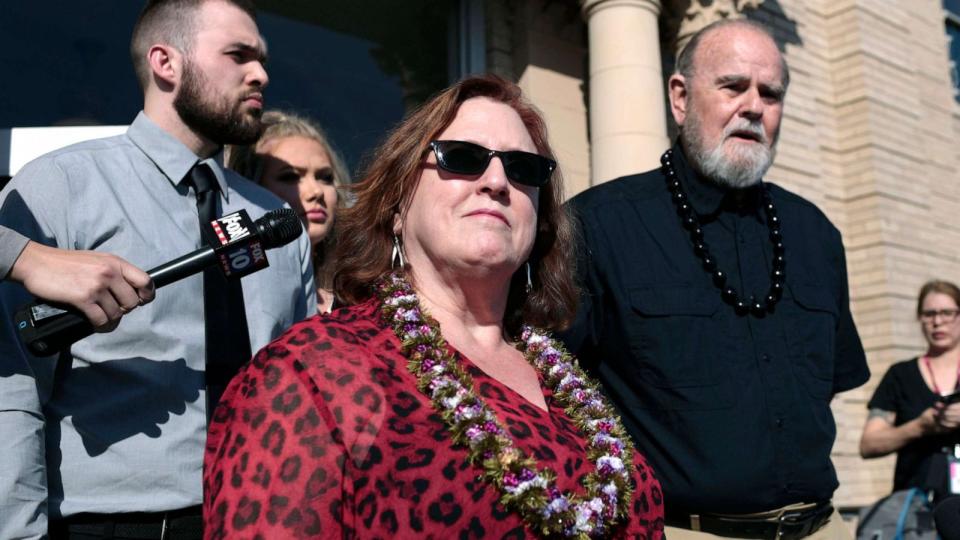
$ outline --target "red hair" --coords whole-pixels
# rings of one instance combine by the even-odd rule
[[[374,154],[360,180],[350,188],[355,198],[355,205],[343,211],[339,224],[333,287],[339,297],[348,303],[357,303],[371,297],[373,283],[391,272],[394,216],[406,208],[416,189],[429,143],[453,122],[461,104],[472,98],[483,97],[508,105],[518,114],[540,154],[553,158],[553,152],[548,143],[546,125],[540,113],[524,99],[518,86],[497,76],[488,75],[464,79],[436,95],[406,117],[390,134]],[[532,293],[525,293],[526,274],[523,269],[515,273],[510,285],[504,322],[508,331],[515,335],[523,323],[549,330],[559,330],[569,325],[575,313],[577,299],[572,258],[573,228],[564,206],[562,177],[559,168],[553,174],[550,183],[539,191],[536,237],[530,260],[534,276]]]
[[[941,280],[932,280],[923,285],[918,296],[916,313],[919,320],[923,309],[923,303],[925,299],[929,294],[938,293],[946,295],[952,298],[957,306],[960,307],[960,289],[952,282]]]

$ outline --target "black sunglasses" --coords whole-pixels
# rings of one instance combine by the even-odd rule
[[[477,144],[463,141],[448,141],[432,141],[429,145],[436,157],[438,166],[443,170],[457,174],[476,175],[482,174],[487,168],[492,157],[496,156],[500,158],[506,175],[513,182],[534,187],[543,187],[548,183],[556,165],[556,161],[537,154],[523,151],[501,151],[491,150]]]

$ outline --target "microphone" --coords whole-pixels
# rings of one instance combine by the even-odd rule
[[[941,502],[934,510],[934,518],[937,532],[943,540],[960,540],[960,497],[950,497]]]
[[[244,209],[213,220],[202,230],[205,241],[211,245],[170,261],[148,271],[155,287],[160,288],[202,271],[217,264],[228,279],[237,279],[265,268],[269,265],[264,251],[290,243],[302,233],[302,224],[294,211],[287,207],[268,212],[253,223]],[[14,321],[22,341],[34,356],[51,356],[94,332],[93,326],[80,312],[72,308],[64,308],[37,301],[15,313]]]

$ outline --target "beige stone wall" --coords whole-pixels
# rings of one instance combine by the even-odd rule
[[[936,277],[960,282],[960,129],[960,109],[952,97],[941,0],[766,0],[745,15],[771,25],[783,47],[792,75],[776,163],[767,177],[816,203],[842,231],[846,245],[853,312],[874,374],[866,386],[837,397],[834,403],[838,434],[833,457],[842,483],[836,495],[837,504],[848,507],[869,504],[890,490],[893,458],[866,461],[859,459],[857,447],[866,411],[865,404],[890,363],[921,352],[923,343],[913,314],[916,292],[924,281]],[[587,42],[584,21],[571,18],[569,8],[536,0],[494,0],[488,8],[488,55],[492,70],[519,81],[529,97],[544,111],[567,181],[568,196],[590,186],[588,115],[585,92]],[[693,9],[704,2],[692,0]]]
[[[493,0],[487,4],[487,38],[489,70],[518,82],[525,94],[542,112],[547,123],[550,141],[560,164],[568,198],[590,186],[590,170],[587,109],[584,84],[587,56],[585,29],[577,11],[555,4],[548,5],[538,1],[517,1]]]
[[[830,88],[822,97],[822,110],[832,123],[831,135],[824,138],[822,150],[840,184],[839,215],[847,249],[853,309],[874,375],[866,386],[839,397],[834,406],[838,422],[838,439],[833,457],[842,477],[837,499],[842,504],[865,505],[890,490],[893,459],[863,461],[856,455],[859,432],[865,418],[865,403],[890,363],[922,351],[922,343],[913,314],[916,291],[923,282],[934,277],[956,280],[960,277],[955,251],[957,228],[941,226],[960,212],[960,177],[956,165],[957,136],[951,125],[956,106],[952,98],[942,14],[939,0],[908,1],[824,0],[805,3],[812,23],[824,37],[822,50],[813,52],[822,58]]]

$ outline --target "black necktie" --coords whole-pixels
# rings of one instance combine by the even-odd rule
[[[204,309],[206,352],[205,374],[207,403],[207,416],[209,420],[227,384],[240,367],[250,359],[251,353],[241,283],[237,280],[228,280],[217,266],[204,270]],[[208,233],[209,223],[218,217],[217,206],[218,194],[216,178],[209,166],[198,162],[190,172],[190,180],[195,190],[202,240]]]

